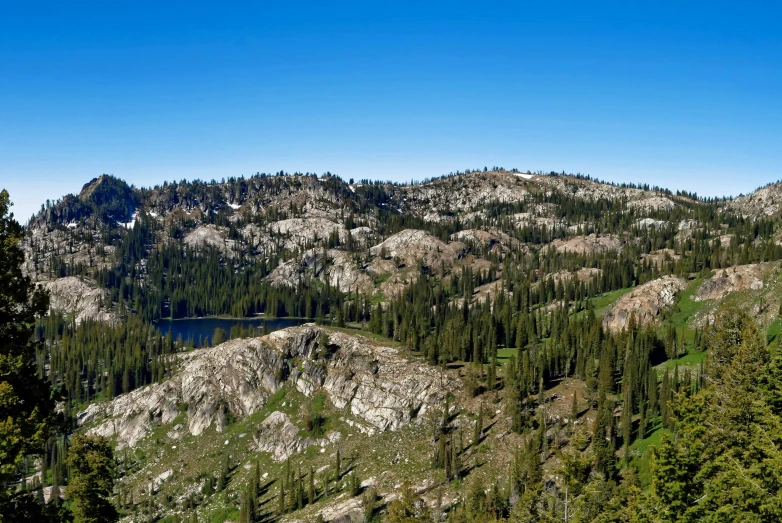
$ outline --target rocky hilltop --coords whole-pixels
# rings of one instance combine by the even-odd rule
[[[218,432],[224,430],[226,416],[243,419],[259,411],[273,395],[288,383],[309,398],[319,391],[325,392],[328,401],[354,419],[358,430],[369,433],[397,429],[409,423],[413,415],[424,415],[428,409],[443,402],[446,393],[459,385],[436,369],[405,359],[395,348],[379,346],[365,338],[328,330],[311,325],[281,330],[260,338],[233,340],[209,349],[196,350],[178,357],[179,370],[167,380],[120,396],[108,403],[94,403],[78,417],[80,424],[92,427],[89,432],[116,438],[119,447],[134,446],[157,426],[170,424],[185,408],[187,432],[196,437],[213,424]],[[264,447],[262,434],[276,432],[266,427],[284,428],[291,422],[277,413],[262,423],[256,445]],[[276,459],[284,459],[303,446],[296,436],[297,428],[284,452],[275,451]]]
[[[725,209],[738,213],[745,217],[754,218],[774,216],[777,215],[782,207],[782,183],[778,182],[761,188],[747,195],[741,196],[733,200],[727,201],[724,205]]]

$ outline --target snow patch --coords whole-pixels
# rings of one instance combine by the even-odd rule
[[[138,217],[138,213],[137,211],[133,213],[133,214],[130,221],[128,222],[119,222],[118,225],[127,229],[132,229]]]
[[[527,180],[532,179],[534,175],[530,174],[522,173],[513,173],[517,176]]]

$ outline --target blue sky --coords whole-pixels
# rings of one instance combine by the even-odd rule
[[[266,171],[336,172],[344,178],[416,179],[485,165],[587,173],[605,180],[644,182],[711,195],[736,194],[782,178],[782,8],[779,2],[541,2],[330,2],[182,3],[5,2],[0,7],[0,185],[10,189],[17,216],[25,220],[46,199],[77,191],[86,181],[102,173],[112,173],[140,187],[186,177],[208,179]]]

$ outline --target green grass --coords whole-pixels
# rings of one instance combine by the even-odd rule
[[[611,305],[624,295],[631,291],[634,288],[630,287],[604,293],[591,299],[591,303],[596,316],[602,315],[610,305]],[[586,313],[586,308],[577,312],[571,312],[571,315],[575,318],[579,318]]]
[[[642,456],[647,454],[649,447],[653,445],[660,445],[662,434],[671,434],[670,430],[663,428],[658,424],[650,434],[645,439],[637,440],[631,445],[631,450],[637,450]]]
[[[674,326],[678,328],[687,327],[689,320],[703,307],[704,302],[692,299],[695,294],[700,287],[703,281],[700,277],[690,283],[686,289],[680,294],[679,299],[670,317],[669,322]]]
[[[769,326],[766,334],[767,344],[771,344],[775,340],[782,330],[782,321],[779,319],[775,319]]]
[[[388,301],[384,294],[382,292],[378,291],[375,295],[373,295],[370,301],[372,305],[376,305],[379,303]]]
[[[498,364],[502,365],[507,363],[512,355],[517,355],[517,348],[499,348],[497,351],[497,360]]]
[[[665,429],[658,425],[655,430],[644,439],[635,441],[631,446],[631,450],[640,454],[640,457],[633,459],[633,465],[638,469],[638,477],[642,486],[648,486],[651,482],[650,457],[650,446],[660,446],[661,439],[664,434],[671,434],[670,430]]]
[[[680,367],[692,367],[699,366],[706,358],[706,352],[689,352],[678,358],[669,360],[657,366],[656,368],[664,370],[666,368],[672,369],[677,366]]]
[[[223,508],[211,512],[209,519],[209,523],[222,523],[226,521],[239,521],[240,511],[234,508]]]
[[[606,309],[620,298],[632,290],[634,288],[624,288],[605,293],[592,299],[592,304],[596,315],[602,314]]]

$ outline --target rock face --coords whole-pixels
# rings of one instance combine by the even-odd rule
[[[670,307],[675,303],[677,294],[687,287],[686,281],[682,278],[671,276],[667,276],[651,281],[639,286],[623,296],[613,304],[603,318],[603,327],[614,332],[624,330],[628,325],[632,316],[638,326],[645,326],[651,324],[663,310]]]
[[[413,266],[420,262],[432,268],[438,268],[441,263],[451,266],[454,260],[464,252],[465,246],[460,243],[452,243],[448,244],[421,230],[407,229],[391,236],[381,243],[370,248],[370,253],[374,256],[378,256],[386,258],[397,258],[406,265]]]
[[[181,413],[186,413],[188,431],[196,436],[214,423],[220,431],[221,412],[226,409],[239,419],[248,416],[263,407],[270,396],[287,382],[309,397],[322,389],[335,407],[349,412],[363,430],[370,432],[396,429],[410,422],[414,412],[422,413],[443,400],[446,392],[457,385],[438,370],[427,365],[406,360],[393,348],[374,345],[363,337],[328,331],[312,325],[281,330],[260,338],[232,340],[213,348],[198,350],[181,355],[180,370],[168,380],[119,396],[110,402],[94,404],[78,416],[80,425],[93,424],[91,432],[109,437],[116,436],[119,447],[133,446],[156,426],[170,423]],[[264,437],[269,451],[282,456],[288,450],[312,443],[285,437],[282,444]],[[269,424],[265,433],[291,430],[278,414]],[[320,337],[328,334],[328,355],[316,354]]]
[[[275,461],[282,461],[294,454],[301,452],[310,446],[318,444],[316,439],[299,437],[300,428],[291,422],[288,416],[284,413],[275,411],[266,418],[260,425],[256,434],[253,438],[255,451],[270,453]]]
[[[745,217],[759,217],[772,216],[778,213],[782,207],[782,183],[775,183],[759,189],[747,195],[739,197],[734,200],[725,203],[725,209],[740,214]]]
[[[102,304],[110,303],[109,293],[104,289],[99,289],[91,282],[75,277],[65,277],[48,282],[43,286],[50,292],[50,308],[74,317],[77,324],[85,320],[91,320],[113,322],[117,320],[116,315],[101,308]]]
[[[669,222],[662,220],[658,220],[651,218],[644,218],[637,221],[636,224],[638,227],[647,228],[662,228],[666,226]]]
[[[433,180],[427,183],[405,186],[396,191],[394,205],[406,213],[411,213],[422,217],[426,216],[427,221],[444,221],[453,211],[464,212],[489,202],[515,202],[523,200],[531,190],[537,190],[537,182],[539,176],[520,177],[513,173],[504,171],[494,171],[490,172],[475,172],[455,177]]]
[[[478,229],[469,229],[460,231],[449,236],[451,240],[463,243],[470,243],[481,246],[488,252],[496,250],[504,250],[510,247],[518,247],[520,242],[497,228],[491,227],[486,230]]]
[[[372,278],[365,272],[360,270],[353,261],[349,253],[341,250],[333,249],[326,250],[326,257],[324,261],[324,249],[310,249],[304,253],[299,261],[293,260],[284,262],[274,269],[267,279],[276,285],[282,285],[294,288],[298,285],[300,280],[315,278],[328,283],[331,287],[338,288],[341,292],[358,291],[364,293],[372,293],[374,286]]]
[[[722,270],[717,270],[713,276],[703,282],[703,283],[696,293],[695,298],[698,301],[709,300],[719,300],[726,296],[728,293],[745,290],[758,290],[762,289],[764,285],[763,278],[765,274],[772,266],[772,264],[763,263],[738,266]]]
[[[632,200],[627,203],[628,208],[636,209],[644,211],[669,211],[674,209],[677,205],[677,204],[668,198],[656,196],[636,200]]]
[[[236,242],[227,239],[227,231],[224,227],[220,227],[211,224],[198,227],[186,235],[184,239],[185,244],[196,249],[205,245],[215,248],[226,253],[230,253]]]
[[[285,244],[286,248],[292,249],[298,246],[301,247],[310,242],[320,239],[327,239],[331,234],[336,233],[339,237],[340,241],[345,241],[347,237],[346,229],[340,224],[324,218],[316,217],[318,218],[293,218],[276,222],[270,226],[270,232],[272,236],[281,235],[287,239]]]
[[[563,283],[568,282],[574,279],[578,282],[588,282],[595,278],[599,278],[602,274],[602,270],[598,268],[582,268],[573,272],[565,271],[561,271],[551,274],[550,276],[554,281],[556,283]]]
[[[332,523],[362,523],[366,521],[364,511],[363,500],[359,497],[355,497],[340,502],[331,504],[322,509],[319,513],[323,520]]]

